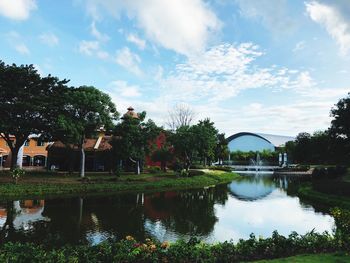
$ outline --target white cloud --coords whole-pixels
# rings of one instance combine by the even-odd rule
[[[97,51],[99,50],[99,42],[97,41],[90,41],[82,40],[79,44],[79,52],[83,54],[91,56],[92,55]]]
[[[298,41],[300,42],[296,43],[295,48],[294,46],[293,52],[297,52],[304,49],[305,47],[305,42],[303,41]]]
[[[127,41],[132,43],[136,45],[137,46],[142,50],[144,50],[146,46],[146,41],[140,38],[135,34],[128,34],[127,39]]]
[[[235,96],[244,90],[248,89],[259,88],[270,89],[279,91],[286,89],[293,90],[305,96],[315,84],[308,71],[298,72],[287,68],[271,67],[262,68],[257,65],[255,60],[263,54],[256,45],[249,43],[245,43],[238,45],[234,45],[226,43],[213,47],[207,51],[195,57],[190,58],[184,63],[178,64],[175,70],[161,78],[160,83],[163,88],[164,96],[169,96],[173,98],[184,99],[192,98],[193,102],[200,99],[207,99],[211,101],[219,101],[226,100]]]
[[[47,45],[52,47],[58,45],[59,41],[58,37],[54,34],[50,32],[48,33],[44,33],[39,36],[40,41]]]
[[[131,50],[127,47],[125,47],[117,51],[116,60],[115,58],[116,63],[128,70],[136,75],[142,75],[142,72],[139,66],[139,65],[141,61],[140,57],[136,54],[130,51]]]
[[[318,1],[313,1],[305,3],[307,12],[312,20],[318,23],[324,27],[328,33],[337,43],[340,49],[341,55],[347,55],[350,50],[350,22],[346,20],[336,7],[329,5],[317,2]]]
[[[167,49],[173,50],[181,54],[189,55],[205,49],[212,35],[219,31],[221,27],[221,22],[210,8],[208,4],[201,0],[171,0],[165,1],[161,0],[131,1],[127,1],[107,0],[103,1],[95,0],[86,1],[86,6],[88,13],[92,16],[94,20],[101,19],[101,10],[106,11],[118,18],[121,11],[125,11],[129,18],[134,20],[139,28],[143,29],[148,39],[161,46]]]
[[[16,44],[15,46],[15,50],[21,54],[24,55],[29,55],[30,53],[30,52],[28,48],[24,43],[19,43],[21,44]]]
[[[21,36],[15,31],[11,31],[6,34],[6,38],[10,45],[19,53],[23,55],[29,55],[30,53],[30,51],[26,44],[23,41]]]
[[[262,23],[264,26],[273,32],[280,34],[283,33],[288,32],[295,29],[297,25],[297,21],[290,16],[290,10],[288,7],[288,2],[285,0],[279,0],[275,1],[271,0],[236,0],[237,5],[238,3],[240,14],[243,16],[251,19],[255,19]]]
[[[105,42],[109,40],[110,38],[107,34],[101,33],[96,27],[95,21],[93,21],[91,25],[91,34],[98,40],[102,42]]]
[[[18,20],[25,20],[29,18],[30,14],[30,12],[36,9],[37,9],[36,1],[34,0],[0,0],[0,15],[4,16],[11,19]]]
[[[133,98],[135,97],[139,97],[142,95],[139,90],[139,87],[135,85],[127,85],[129,84],[125,81],[118,80],[112,82],[108,85],[110,92],[116,95],[116,96],[120,95],[120,96],[129,98],[129,97]]]

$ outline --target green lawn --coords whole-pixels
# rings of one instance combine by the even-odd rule
[[[29,173],[19,180],[18,184],[14,184],[8,176],[4,175],[0,176],[0,199],[32,198],[54,196],[63,196],[86,195],[103,194],[123,192],[139,192],[175,190],[199,188],[220,184],[227,183],[240,176],[234,173],[218,172],[215,171],[191,177],[177,177],[173,172],[154,174],[144,174],[138,175],[132,174],[128,174],[117,177],[113,175],[103,174],[88,174],[87,179],[83,181],[77,176],[65,176],[62,174],[53,174],[53,175]]]
[[[345,253],[333,253],[331,254],[324,254],[306,255],[302,255],[285,258],[270,260],[254,261],[257,263],[261,263],[265,262],[272,263],[289,262],[294,263],[346,263],[350,262],[350,255]]]

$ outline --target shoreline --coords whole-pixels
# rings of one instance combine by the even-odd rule
[[[84,196],[106,195],[127,193],[140,192],[161,192],[175,190],[195,189],[229,183],[240,176],[234,173],[212,171],[202,175],[198,175],[190,177],[178,177],[173,173],[150,174],[132,175],[123,175],[119,177],[113,176],[89,176],[82,182],[80,178],[72,177],[67,178],[62,176],[62,178],[56,177],[50,178],[49,176],[36,178],[34,174],[28,178],[20,180],[17,184],[6,182],[0,184],[0,200],[28,199],[45,198]]]

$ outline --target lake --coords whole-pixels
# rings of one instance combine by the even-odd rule
[[[54,246],[58,246],[66,244],[96,244],[109,238],[118,240],[130,235],[140,240],[150,237],[162,241],[174,241],[181,238],[186,240],[194,236],[211,243],[229,240],[237,241],[241,238],[246,239],[253,232],[256,236],[269,237],[275,229],[281,234],[287,235],[294,231],[303,234],[313,229],[318,232],[327,231],[331,232],[334,227],[334,220],[329,214],[317,212],[313,206],[301,202],[299,198],[293,194],[292,190],[298,182],[285,178],[281,178],[267,175],[251,176],[245,175],[243,178],[226,185],[194,190],[110,195],[94,197],[58,198],[53,199],[0,201],[0,242],[9,241],[29,241]]]

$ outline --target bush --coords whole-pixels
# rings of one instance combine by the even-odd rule
[[[22,169],[17,167],[17,169],[16,167],[13,171],[12,169],[11,175],[15,182],[16,184],[18,180],[18,179],[23,176],[25,175],[25,170]]]
[[[336,226],[336,232],[335,232],[337,240],[338,240],[342,243],[340,244],[348,249],[346,250],[350,250],[350,211],[338,208],[332,208],[331,213],[334,218]]]
[[[203,175],[206,173],[204,171],[198,170],[189,170],[188,172],[188,176],[190,176],[191,177],[192,176],[196,176]]]
[[[190,166],[190,169],[206,169],[207,167],[203,165],[193,164]]]
[[[213,167],[208,168],[211,170],[218,170],[228,172],[232,172],[233,170],[234,169],[228,166],[215,166]]]
[[[238,262],[252,260],[269,259],[307,253],[321,253],[338,251],[348,248],[343,239],[344,235],[337,235],[334,237],[326,232],[321,235],[312,231],[304,235],[300,235],[294,232],[287,237],[281,236],[276,230],[270,238],[256,238],[252,233],[249,239],[245,240],[240,240],[236,245],[232,242],[225,242],[212,245],[200,242],[197,238],[192,238],[188,241],[180,240],[171,244],[167,242],[162,243],[148,239],[143,242],[139,242],[129,235],[123,240],[117,242],[111,241],[106,241],[94,246],[83,245],[71,246],[66,246],[59,248],[51,249],[29,243],[6,243],[0,245],[0,262],[114,262]],[[345,215],[340,211],[339,222],[343,222],[342,216]]]
[[[329,179],[333,179],[338,178],[346,174],[347,172],[347,167],[345,166],[340,166],[338,165],[334,167],[316,167],[313,171],[312,176],[317,179],[319,178],[322,179],[328,178]]]
[[[149,173],[154,174],[162,173],[161,172],[161,171],[160,167],[155,166],[151,166],[153,167],[150,167],[147,169]]]

